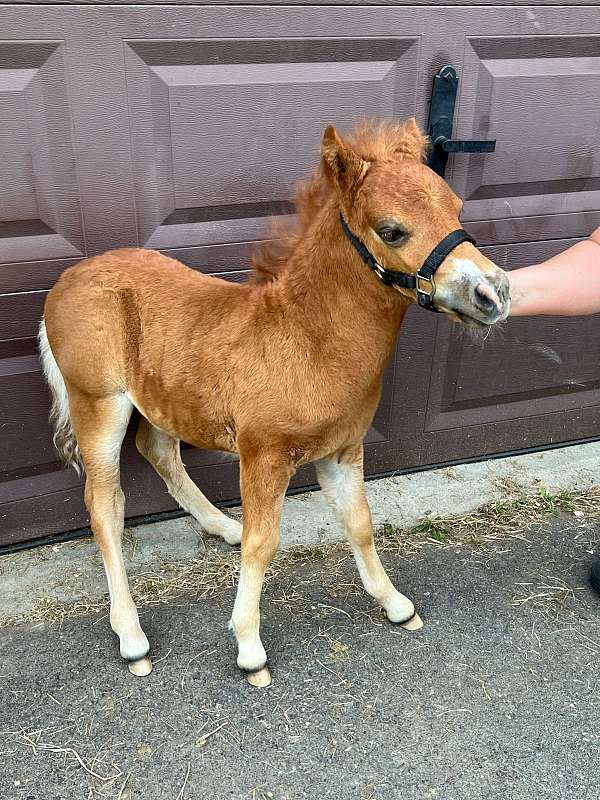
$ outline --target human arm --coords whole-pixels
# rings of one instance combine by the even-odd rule
[[[539,314],[572,316],[591,314],[600,312],[600,228],[597,228],[588,239],[580,242],[542,263],[517,269],[508,273],[511,298],[510,316],[541,315]]]

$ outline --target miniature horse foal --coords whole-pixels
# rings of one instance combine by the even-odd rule
[[[486,327],[506,317],[509,304],[506,275],[479,252],[457,222],[462,204],[446,183],[424,164],[427,141],[413,119],[402,125],[364,126],[342,141],[332,126],[324,132],[319,170],[297,194],[298,227],[281,242],[279,251],[255,256],[255,278],[242,285],[203,275],[160,253],[142,249],[117,249],[85,260],[65,271],[48,296],[40,332],[41,357],[53,397],[55,443],[67,462],[85,467],[85,500],[106,570],[111,603],[110,622],[120,641],[120,652],[137,676],[150,672],[149,646],[130,593],[121,548],[125,509],[119,474],[119,450],[134,406],[141,414],[136,446],[164,480],[171,495],[209,532],[241,546],[241,569],[231,623],[238,645],[237,663],[253,685],[265,686],[271,681],[259,630],[261,590],[265,573],[278,546],[281,509],[289,479],[299,465],[314,462],[322,488],[350,542],[365,589],[382,605],[391,621],[413,631],[422,625],[411,600],[395,590],[375,551],[371,518],[363,483],[363,440],[379,401],[383,374],[407,307],[415,300],[471,327]],[[243,527],[213,506],[187,475],[180,454],[180,439],[194,446],[239,453]]]

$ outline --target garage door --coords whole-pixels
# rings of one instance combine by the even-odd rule
[[[264,239],[272,219],[290,214],[294,184],[314,167],[322,130],[330,121],[344,129],[363,117],[415,117],[426,124],[433,75],[448,62],[461,76],[454,131],[460,138],[497,139],[495,153],[453,156],[445,176],[466,201],[462,220],[490,257],[506,269],[536,262],[564,249],[600,223],[600,16],[594,7],[457,6],[453,7],[329,6],[53,5],[0,6],[0,543],[5,545],[76,529],[87,524],[79,479],[56,462],[46,421],[48,401],[36,352],[35,335],[46,293],[64,269],[81,258],[116,246],[139,245],[160,249],[199,270],[237,281],[246,276],[250,246]],[[600,318],[515,320],[483,344],[474,343],[443,319],[411,309],[387,373],[382,402],[367,439],[366,466],[370,475],[591,438],[598,433]],[[123,457],[128,517],[173,509],[164,487],[128,442]],[[185,448],[183,455],[193,477],[213,500],[226,501],[238,497],[237,464],[230,456]],[[308,468],[296,476],[296,487],[314,481]]]

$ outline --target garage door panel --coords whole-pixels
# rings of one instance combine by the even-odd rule
[[[596,36],[549,36],[521,37],[469,37],[461,79],[461,90],[454,133],[457,138],[496,139],[496,150],[493,154],[455,156],[451,174],[453,186],[465,198],[464,221],[511,218],[514,241],[536,238],[526,225],[528,216],[574,214],[598,209],[600,202],[600,151],[597,145],[597,131],[600,125],[600,111],[596,99],[600,91],[600,38]],[[567,235],[578,235],[572,228]],[[549,229],[550,237],[557,236]]]
[[[515,318],[498,330],[492,330],[484,343],[464,333],[457,335],[454,329],[439,325],[437,333],[434,366],[429,390],[426,430],[436,431],[464,426],[504,422],[517,418],[531,418],[543,414],[559,416],[560,412],[587,407],[600,409],[600,314],[582,318],[566,317]],[[489,258],[507,269],[542,261],[572,245],[575,241],[554,241],[483,249]],[[584,432],[570,431],[576,435]]]
[[[42,377],[37,356],[32,355],[3,359],[0,363],[0,416],[2,420],[2,434],[0,442],[0,481],[15,480],[37,471],[45,472],[51,470],[53,462],[57,461],[56,454],[53,448],[51,431],[46,423],[48,412],[47,392]]]
[[[51,257],[80,256],[85,250],[70,121],[70,112],[65,77],[63,41],[50,42],[0,42],[0,113],[2,120],[2,158],[0,162],[0,261],[28,260]]]
[[[89,520],[83,501],[83,493],[80,487],[54,492],[45,492],[43,485],[32,487],[33,495],[24,499],[20,491],[14,499],[0,503],[0,520],[1,542],[3,546],[11,546],[27,540],[38,540],[68,531],[84,528]],[[23,504],[27,503],[27,514],[23,513]]]
[[[26,292],[51,288],[64,270],[78,262],[79,258],[64,259],[58,258],[46,260],[18,261],[10,263],[0,264],[0,282],[3,292],[9,293]]]
[[[564,239],[566,248],[571,237],[587,237],[596,227],[600,226],[600,210],[550,215],[536,215],[515,219],[509,218],[488,220],[473,222],[465,222],[464,226],[480,246],[493,245],[499,242],[509,244],[522,241],[524,245],[529,241],[535,242],[551,239]]]
[[[43,308],[47,292],[41,291],[10,295],[0,295],[0,341],[5,341],[13,339],[30,339],[35,340],[43,312]]]
[[[463,425],[511,419],[518,416],[535,416],[541,413],[553,413],[574,408],[600,404],[600,372],[593,362],[600,364],[600,324],[596,318],[587,318],[585,322],[547,317],[536,321],[535,326],[523,320],[516,320],[485,345],[469,340],[464,336],[452,336],[445,330],[440,333],[436,346],[437,368],[433,375],[430,389],[427,431]],[[581,348],[581,341],[589,343]]]
[[[3,70],[2,92],[0,90],[0,111],[2,115],[5,156],[2,162],[2,179],[0,183],[0,212],[3,218],[1,232],[10,231],[9,224],[15,220],[41,223],[35,195],[33,174],[28,139],[23,137],[23,125],[26,118],[26,110],[24,96],[24,90],[34,72],[30,70]]]
[[[357,106],[365,117],[407,116],[414,111],[416,64],[418,57],[417,38],[374,39],[240,40],[127,41],[126,64],[139,228],[142,240],[152,247],[167,248],[265,239],[275,218],[293,213],[292,199],[296,184],[314,169],[324,126],[332,122],[348,128],[355,120]]]
[[[145,245],[162,249],[200,271],[238,281],[246,276],[253,245],[265,239],[272,224],[290,219],[294,184],[315,166],[323,129],[330,121],[346,129],[363,117],[426,118],[432,77],[444,63],[453,63],[461,79],[453,133],[460,138],[497,138],[495,154],[451,156],[447,177],[466,199],[464,221],[500,266],[519,267],[560,251],[600,223],[596,108],[600,23],[596,9],[504,8],[368,6],[345,9],[307,4],[296,7],[186,6],[86,5],[24,5],[5,8],[0,40],[0,89],[4,124],[0,136],[0,415],[9,435],[0,441],[3,475],[0,485],[0,542],[13,542],[79,527],[87,523],[79,478],[56,462],[47,425],[48,398],[35,355],[35,337],[45,292],[71,262],[117,246]],[[595,435],[600,427],[594,348],[586,343],[600,339],[595,321],[516,320],[482,346],[455,332],[446,320],[414,308],[409,312],[385,380],[382,402],[366,441],[367,473],[407,469]],[[130,431],[122,454],[128,517],[174,508],[162,482],[136,452]],[[232,500],[240,493],[235,457],[186,448],[182,450],[192,476],[212,500]],[[295,475],[293,486],[315,482],[310,468]],[[577,352],[579,330],[587,345]]]
[[[452,450],[456,458],[469,457],[469,447],[484,444],[490,452],[505,450],[516,430],[522,430],[528,439],[527,446],[543,443],[535,440],[534,431],[545,432],[549,442],[584,438],[597,435],[600,425],[600,314],[582,318],[564,317],[517,318],[490,332],[485,341],[444,320],[438,321],[425,401],[426,412],[423,416],[419,435],[430,440],[431,455],[441,459],[453,433],[457,441]],[[486,255],[507,269],[541,261],[561,251],[573,242],[551,241],[485,248]],[[424,382],[425,374],[420,374],[418,385]]]

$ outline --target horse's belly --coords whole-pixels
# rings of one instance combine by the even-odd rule
[[[153,425],[168,434],[196,447],[212,450],[220,450],[230,452],[237,452],[234,432],[232,426],[221,415],[209,413],[199,405],[195,406],[172,401],[168,396],[162,395],[159,401],[147,396],[140,399],[130,393],[131,398],[135,406],[144,417]]]

